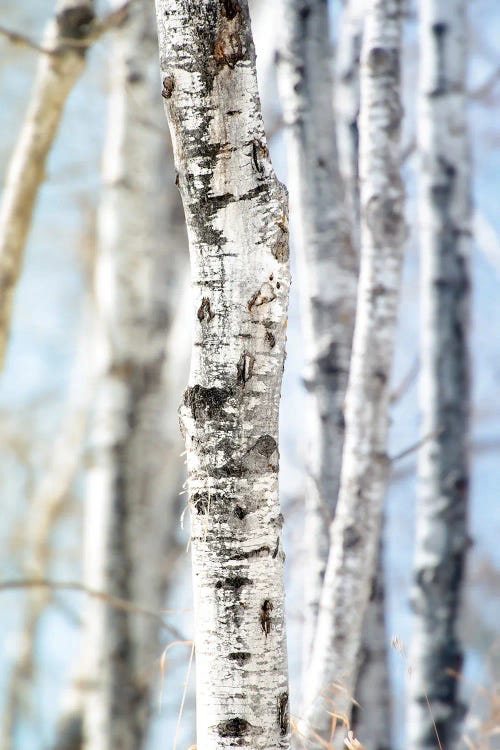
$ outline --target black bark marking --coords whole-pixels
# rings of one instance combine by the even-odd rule
[[[244,351],[241,356],[237,364],[237,383],[244,386],[247,381],[252,377],[255,358],[248,351]]]
[[[208,493],[195,493],[191,499],[193,505],[198,515],[202,514],[206,515],[208,511],[210,500]]]
[[[276,340],[274,335],[271,331],[267,330],[266,331],[266,335],[265,333],[266,340],[269,345],[270,348],[273,349],[276,343]]]
[[[167,76],[163,79],[162,96],[166,99],[170,99],[174,90],[175,86],[175,82],[173,76]]]
[[[288,733],[289,723],[289,713],[288,709],[289,703],[289,697],[287,691],[278,696],[277,705],[277,712],[278,724],[280,728],[280,735],[284,736]]]
[[[445,50],[445,40],[448,29],[448,24],[441,22],[436,22],[430,27],[435,40],[437,61],[437,78],[434,86],[430,93],[430,97],[438,97],[446,94],[449,88],[446,73]]]
[[[236,554],[231,557],[231,560],[239,561],[248,559],[265,557],[270,555],[271,553],[270,547],[268,545],[264,545],[260,547],[249,551]]]
[[[243,666],[245,664],[250,660],[252,656],[250,652],[233,652],[228,655],[229,659],[236,662],[239,666]]]
[[[188,387],[184,394],[184,404],[190,408],[193,418],[198,421],[204,421],[208,419],[215,419],[219,416],[226,402],[232,394],[232,390],[214,387],[206,388],[198,384],[192,387]]]
[[[252,449],[256,451],[267,458],[270,458],[273,453],[278,451],[276,440],[270,435],[266,434],[258,438]]]
[[[217,726],[217,731],[220,737],[228,738],[232,737],[237,738],[243,737],[248,734],[251,729],[251,725],[247,720],[237,717],[221,722]]]
[[[271,613],[275,607],[270,600],[266,599],[262,604],[260,610],[259,617],[262,630],[266,637],[266,639],[271,630]]]
[[[205,320],[208,324],[215,316],[211,309],[210,301],[208,297],[203,297],[199,308],[197,312],[197,316],[200,323]]]
[[[241,9],[237,0],[221,0],[221,4],[222,8],[221,9],[226,18],[230,20],[234,19],[237,14],[241,12]]]
[[[374,47],[370,49],[367,58],[367,64],[374,75],[385,75],[392,74],[398,77],[399,63],[398,49],[390,49],[382,47]]]
[[[211,475],[217,478],[226,477],[241,478],[247,473],[247,469],[240,460],[231,459],[221,466],[213,468],[211,472]]]
[[[253,580],[247,577],[239,576],[229,577],[222,580],[217,581],[215,585],[215,589],[222,589],[235,592],[242,588],[243,586],[252,584]]]
[[[266,145],[259,141],[255,140],[252,143],[252,164],[256,172],[261,175],[265,172],[265,162],[269,160],[269,151]]]
[[[238,519],[243,520],[248,513],[245,509],[238,505],[237,505],[234,510],[234,514]]]
[[[58,27],[59,35],[64,38],[75,39],[81,39],[85,37],[95,17],[91,7],[88,2],[82,2],[80,5],[76,5],[65,8],[56,13],[56,22]],[[80,53],[84,54],[87,49],[83,45]]]
[[[361,540],[361,536],[354,526],[349,526],[345,528],[343,544],[344,549],[349,549],[353,548],[357,546]]]

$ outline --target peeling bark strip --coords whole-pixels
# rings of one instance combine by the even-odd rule
[[[471,244],[470,165],[467,131],[465,86],[467,57],[466,0],[429,0],[422,4],[420,24],[420,79],[418,144],[420,155],[419,233],[421,246],[421,365],[420,396],[423,434],[436,436],[425,441],[419,453],[417,522],[412,601],[414,612],[413,640],[411,650],[412,675],[409,680],[408,747],[414,750],[430,750],[436,746],[434,720],[443,748],[453,750],[457,743],[465,707],[458,698],[464,650],[457,633],[467,545],[467,530],[469,470],[468,455],[470,398],[469,367],[470,248]]]
[[[312,658],[304,730],[314,748],[318,741],[315,732],[328,741],[331,731],[331,712],[349,715],[357,662],[364,613],[369,599],[375,563],[382,504],[387,482],[388,464],[386,449],[388,424],[389,379],[393,353],[404,238],[403,189],[399,171],[400,159],[400,62],[401,0],[368,0],[360,77],[361,97],[360,120],[361,234],[361,261],[357,311],[351,367],[345,405],[346,428],[339,498],[330,534],[330,550],[321,599],[316,638]],[[341,684],[343,691],[335,691],[334,683]]]
[[[84,68],[86,47],[61,46],[61,40],[67,39],[84,40],[94,18],[94,5],[92,0],[61,0],[57,3],[55,16],[47,28],[44,40],[44,47],[58,49],[58,53],[40,56],[34,85],[25,119],[8,169],[0,212],[0,370],[3,365],[9,333],[14,292],[20,272],[24,250],[39,189],[45,178],[45,164],[57,132],[68,96]]]
[[[174,153],[189,234],[194,302],[192,311],[195,335],[190,380],[180,412],[186,441],[192,529],[192,550],[196,627],[197,693],[197,746],[202,750],[253,746],[257,750],[272,750],[289,747],[288,729],[277,721],[277,699],[288,690],[283,603],[283,554],[270,555],[281,532],[277,469],[278,410],[284,357],[289,276],[286,247],[287,196],[272,169],[264,135],[255,70],[255,57],[246,0],[199,0],[195,2],[157,0],[161,74],[173,80],[170,97],[164,100],[174,144]],[[213,315],[208,323],[208,303]]]
[[[343,408],[349,368],[356,299],[356,265],[342,193],[334,134],[335,130],[332,102],[331,47],[329,36],[328,4],[321,0],[283,0],[279,7],[282,33],[278,56],[278,70],[286,130],[291,199],[295,205],[297,244],[306,362],[305,380],[308,392],[308,441],[306,461],[306,537],[311,547],[307,549],[303,665],[304,692],[309,681],[308,668],[315,635],[317,615],[328,551],[328,527],[332,519],[338,493],[344,429]]]
[[[96,274],[96,298],[102,341],[97,359],[101,365],[91,442],[92,449],[85,510],[85,582],[90,589],[105,591],[115,597],[137,601],[154,612],[162,609],[167,581],[167,566],[160,563],[172,549],[177,510],[174,501],[178,491],[180,444],[167,433],[166,424],[175,424],[176,403],[168,404],[166,381],[169,366],[168,331],[179,301],[181,281],[187,264],[187,246],[178,193],[172,181],[163,179],[168,157],[166,126],[158,94],[156,18],[151,0],[134,0],[127,22],[113,35],[110,66],[110,92],[103,169],[103,186],[98,218]],[[106,602],[92,600],[85,611],[85,651],[89,682],[84,709],[85,747],[91,750],[141,750],[149,723],[156,661],[159,651],[157,623],[140,621],[135,614],[111,609]],[[156,128],[143,120],[146,112],[151,120],[159,122]]]

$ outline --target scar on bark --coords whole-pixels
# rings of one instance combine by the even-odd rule
[[[213,419],[219,416],[226,402],[231,395],[231,390],[222,388],[212,387],[207,388],[197,384],[192,387],[188,387],[184,394],[184,405],[191,408],[192,417],[196,420],[203,421],[207,419]]]
[[[163,80],[162,96],[166,99],[170,99],[174,90],[175,86],[175,82],[173,76],[166,76]]]
[[[281,220],[275,222],[280,230],[278,237],[272,251],[273,255],[278,262],[286,262],[289,257],[289,233],[286,221],[286,216],[283,216]]]
[[[215,313],[212,312],[211,307],[210,301],[208,297],[203,297],[199,308],[197,312],[197,316],[200,323],[205,320],[209,322],[215,317]]]
[[[274,608],[274,606],[270,600],[266,598],[261,606],[259,617],[262,630],[266,637],[266,639],[271,630],[271,613]]]
[[[235,0],[220,0],[220,5],[221,13],[218,26],[218,32],[214,47],[214,59],[219,66],[227,66],[232,70],[238,61],[244,58],[247,50],[248,45],[245,38],[244,29],[244,21],[239,3]]]
[[[252,377],[255,358],[248,351],[244,351],[241,356],[237,364],[237,382],[244,387],[245,383]]]
[[[259,141],[255,140],[252,143],[252,163],[254,168],[259,174],[263,174],[264,170],[264,164],[269,158],[269,151],[267,146]]]
[[[251,313],[253,307],[257,307],[273,301],[276,297],[274,291],[269,283],[265,282],[251,297],[247,304],[248,309]]]
[[[280,735],[284,736],[288,733],[289,723],[289,714],[288,710],[289,700],[288,692],[284,692],[278,696],[277,705],[277,712],[278,724],[280,728]]]

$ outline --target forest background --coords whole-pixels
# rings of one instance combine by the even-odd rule
[[[101,156],[105,129],[109,39],[108,35],[91,48],[84,73],[70,97],[37,204],[21,280],[17,291],[9,350],[0,385],[0,480],[3,494],[0,527],[0,577],[5,581],[25,574],[27,521],[34,493],[53,458],[55,443],[64,423],[75,365],[83,368],[80,340],[95,232],[95,213],[99,198]],[[500,407],[497,396],[500,384],[500,214],[497,207],[500,188],[500,149],[498,39],[500,32],[500,7],[492,0],[475,0],[470,3],[469,123],[473,154],[474,244],[472,259],[473,293],[472,328],[473,384],[471,530],[473,544],[469,554],[463,632],[467,655],[463,687],[478,719],[488,710],[481,689],[493,690],[500,677],[500,644],[498,637],[500,578],[500,515],[498,497],[500,478]],[[405,109],[403,148],[408,154],[404,166],[410,236],[407,242],[393,383],[394,394],[389,455],[399,454],[418,439],[417,381],[418,357],[418,249],[416,231],[415,103],[417,50],[415,9],[409,8],[405,19],[403,96]],[[282,395],[280,484],[285,517],[288,635],[292,691],[300,665],[302,567],[301,502],[303,491],[303,424],[302,349],[298,302],[299,279],[294,267],[292,243],[292,280],[286,365]],[[36,631],[34,675],[22,690],[22,707],[15,728],[15,748],[36,750],[49,746],[77,662],[82,594],[54,592]],[[388,645],[394,636],[402,644],[410,643],[410,615],[408,595],[411,574],[415,497],[415,453],[410,454],[395,464],[386,506],[385,565],[387,575]],[[38,53],[0,38],[0,181],[4,175],[29,97]],[[260,88],[272,159],[279,178],[286,183],[286,162],[274,63],[274,35],[270,3],[252,3]],[[63,510],[51,532],[48,579],[80,581],[81,517],[85,463],[81,460],[68,490]],[[6,725],[9,693],[22,646],[26,591],[0,591],[0,726]],[[150,747],[168,747],[174,733],[189,660],[189,649],[170,650],[163,676],[158,653],[158,692],[163,681],[162,698],[152,728]],[[39,40],[54,7],[51,0],[14,2],[3,0],[1,24]],[[175,584],[167,605],[177,613],[168,620],[189,638],[191,634],[191,603],[189,555],[183,553],[175,569]],[[391,648],[390,655],[393,684],[396,748],[403,748],[405,682],[408,665],[398,649]],[[180,748],[193,741],[192,699],[187,701],[182,721]],[[332,35],[335,40],[340,3],[332,3]],[[179,544],[186,546],[188,532],[179,528]],[[189,340],[188,325],[179,327],[179,336]],[[82,410],[90,396],[82,396]]]

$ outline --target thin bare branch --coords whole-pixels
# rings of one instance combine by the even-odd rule
[[[128,600],[112,596],[104,592],[86,587],[83,583],[75,581],[62,582],[45,579],[14,579],[10,580],[0,581],[0,591],[29,589],[32,588],[48,588],[56,591],[60,590],[75,591],[86,594],[87,596],[98,599],[105,602],[115,609],[127,612],[133,614],[137,614],[157,620],[163,629],[170,633],[175,637],[182,640],[185,638],[176,627],[165,622],[161,613],[148,609]]]

